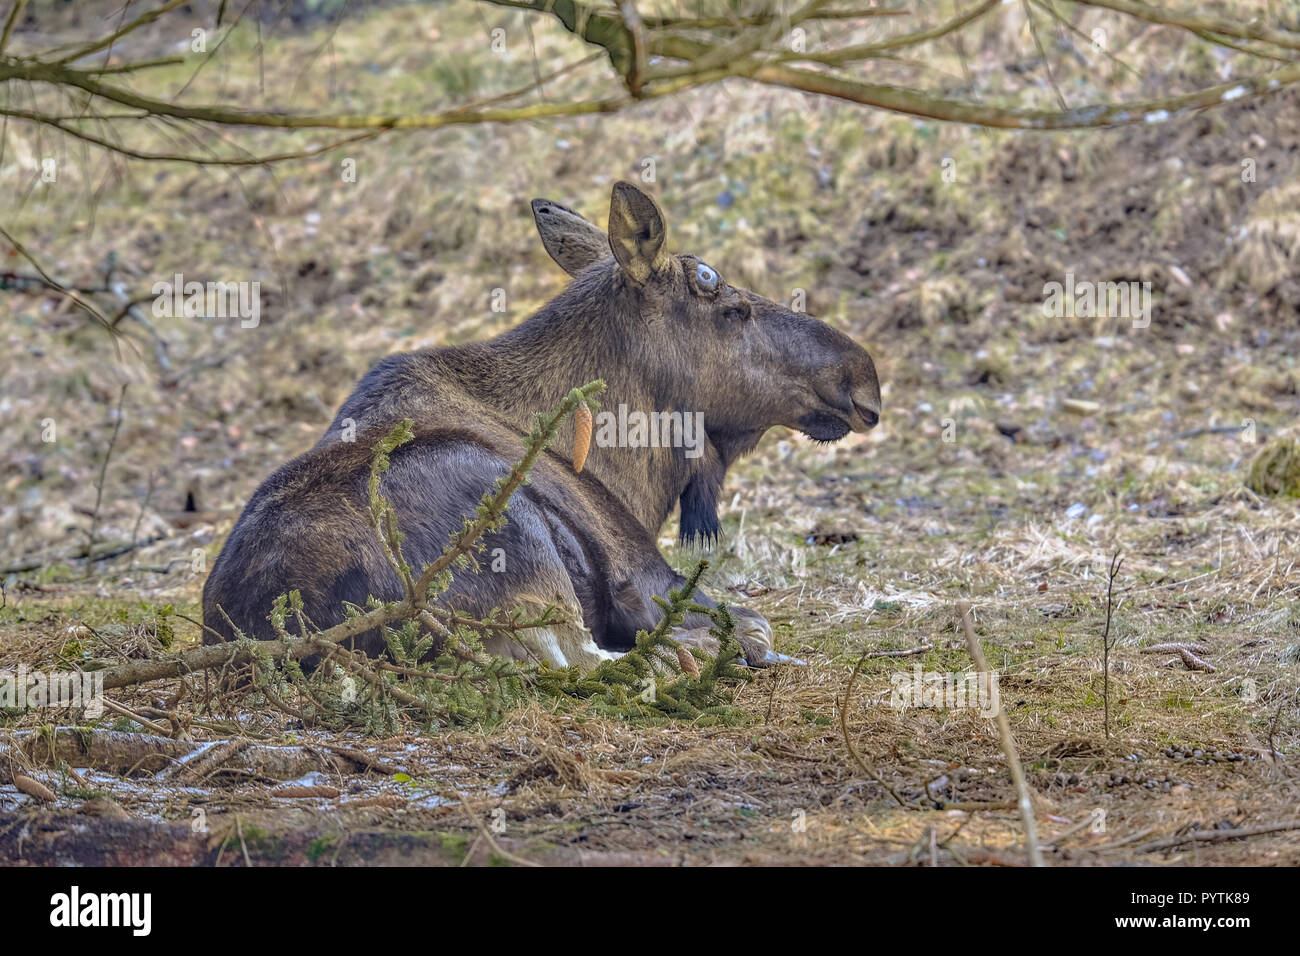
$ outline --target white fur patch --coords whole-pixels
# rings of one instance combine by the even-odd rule
[[[519,632],[517,641],[503,638],[485,642],[485,649],[492,653],[515,659],[528,659],[540,662],[544,661],[556,667],[577,666],[584,670],[592,669],[602,661],[620,658],[623,653],[603,650],[596,645],[589,632],[584,627],[571,625],[552,628],[534,628]]]
[[[547,628],[533,628],[518,632],[515,638],[495,638],[484,642],[485,649],[490,653],[517,659],[544,661],[556,667],[575,666],[585,671],[592,669],[603,661],[621,657],[622,653],[603,650],[597,646],[590,631],[583,623],[581,609],[570,585],[567,580],[556,586],[560,593],[548,601],[535,592],[516,596],[516,605],[538,615],[545,606],[557,606],[563,611],[567,610],[568,619],[558,622]]]

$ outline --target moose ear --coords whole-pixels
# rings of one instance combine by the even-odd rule
[[[638,284],[643,284],[654,274],[667,268],[669,260],[665,247],[666,225],[662,213],[652,198],[630,183],[620,181],[613,186],[608,233],[609,246],[615,258],[626,273]]]
[[[552,258],[571,276],[575,276],[589,266],[607,257],[610,253],[608,238],[599,228],[568,208],[549,200],[540,198],[532,200],[531,206],[536,225],[544,246]]]

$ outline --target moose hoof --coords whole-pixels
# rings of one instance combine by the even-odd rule
[[[736,621],[734,635],[741,648],[745,663],[752,668],[763,668],[779,663],[789,663],[802,664],[803,662],[771,651],[771,626],[759,613],[738,607],[732,611]],[[710,633],[708,627],[675,631],[671,636],[685,647],[693,648],[715,658],[720,650],[719,640]]]
[[[752,667],[769,667],[768,655],[772,645],[772,634],[770,625],[762,615],[745,608],[733,608],[733,613],[736,623],[735,636],[742,648],[746,662]]]
[[[772,646],[772,633],[770,623],[760,613],[744,608],[731,608],[736,624],[735,632],[738,637],[745,636],[755,643],[761,645],[766,649]]]

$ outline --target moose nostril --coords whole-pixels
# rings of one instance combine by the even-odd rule
[[[867,428],[874,428],[879,422],[880,408],[879,399],[874,396],[859,393],[851,397],[853,407],[864,422]]]

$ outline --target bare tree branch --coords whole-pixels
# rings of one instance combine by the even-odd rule
[[[2,53],[6,47],[20,15],[26,4],[27,0],[14,0],[0,37],[0,53]]]
[[[897,68],[933,67],[933,44],[953,40],[1004,5],[997,0],[977,0],[938,23],[916,22],[927,13],[898,7],[831,9],[829,0],[807,0],[788,13],[776,8],[735,13],[718,4],[719,15],[710,16],[706,0],[694,17],[644,16],[633,0],[618,0],[611,5],[565,0],[472,0],[504,9],[540,15],[599,50],[622,84],[618,92],[586,98],[548,92],[541,102],[522,102],[563,76],[573,78],[580,67],[603,68],[590,56],[546,73],[534,59],[532,84],[432,112],[311,112],[248,108],[224,102],[180,103],[181,90],[169,96],[151,95],[129,85],[130,78],[152,68],[182,62],[184,58],[141,59],[77,69],[74,62],[113,48],[121,39],[173,13],[181,15],[182,0],[162,1],[98,38],[44,52],[4,55],[26,0],[15,0],[0,36],[0,89],[25,82],[33,91],[31,106],[7,101],[0,116],[55,131],[132,159],[188,162],[207,165],[254,166],[300,159],[393,130],[536,121],[617,112],[640,100],[660,98],[729,79],[755,82],[919,117],[1005,129],[1038,130],[1083,129],[1158,122],[1186,112],[1263,96],[1300,84],[1300,34],[1259,20],[1239,23],[1130,0],[1079,0],[1075,8],[1094,7],[1139,22],[1169,27],[1232,51],[1246,63],[1270,64],[1254,76],[1154,98],[1068,107],[1059,81],[1088,66],[1083,57],[1052,59],[1034,21],[1033,6],[1046,11],[1060,27],[1082,35],[1048,0],[1025,0],[1023,6],[1034,44],[1060,108],[1053,110],[1017,107],[1014,103],[985,103],[936,89],[918,89],[890,82],[867,82],[856,69],[880,64]],[[243,147],[226,135],[221,150],[158,151],[138,142],[144,131],[128,124],[156,118],[211,126],[250,136],[261,130],[289,134],[309,128],[365,131],[329,145],[264,153]],[[47,87],[74,93],[83,113],[73,115],[42,109],[35,94]],[[825,21],[840,24],[811,48],[787,42],[792,28]],[[864,25],[878,23],[888,34],[871,42],[837,42],[843,36],[860,41]],[[939,70],[930,84],[951,86],[951,77]],[[586,80],[608,83],[609,76],[587,71]],[[82,120],[98,122],[99,132],[87,131]],[[112,132],[120,127],[132,134],[119,140]],[[197,68],[212,62],[222,43]]]

